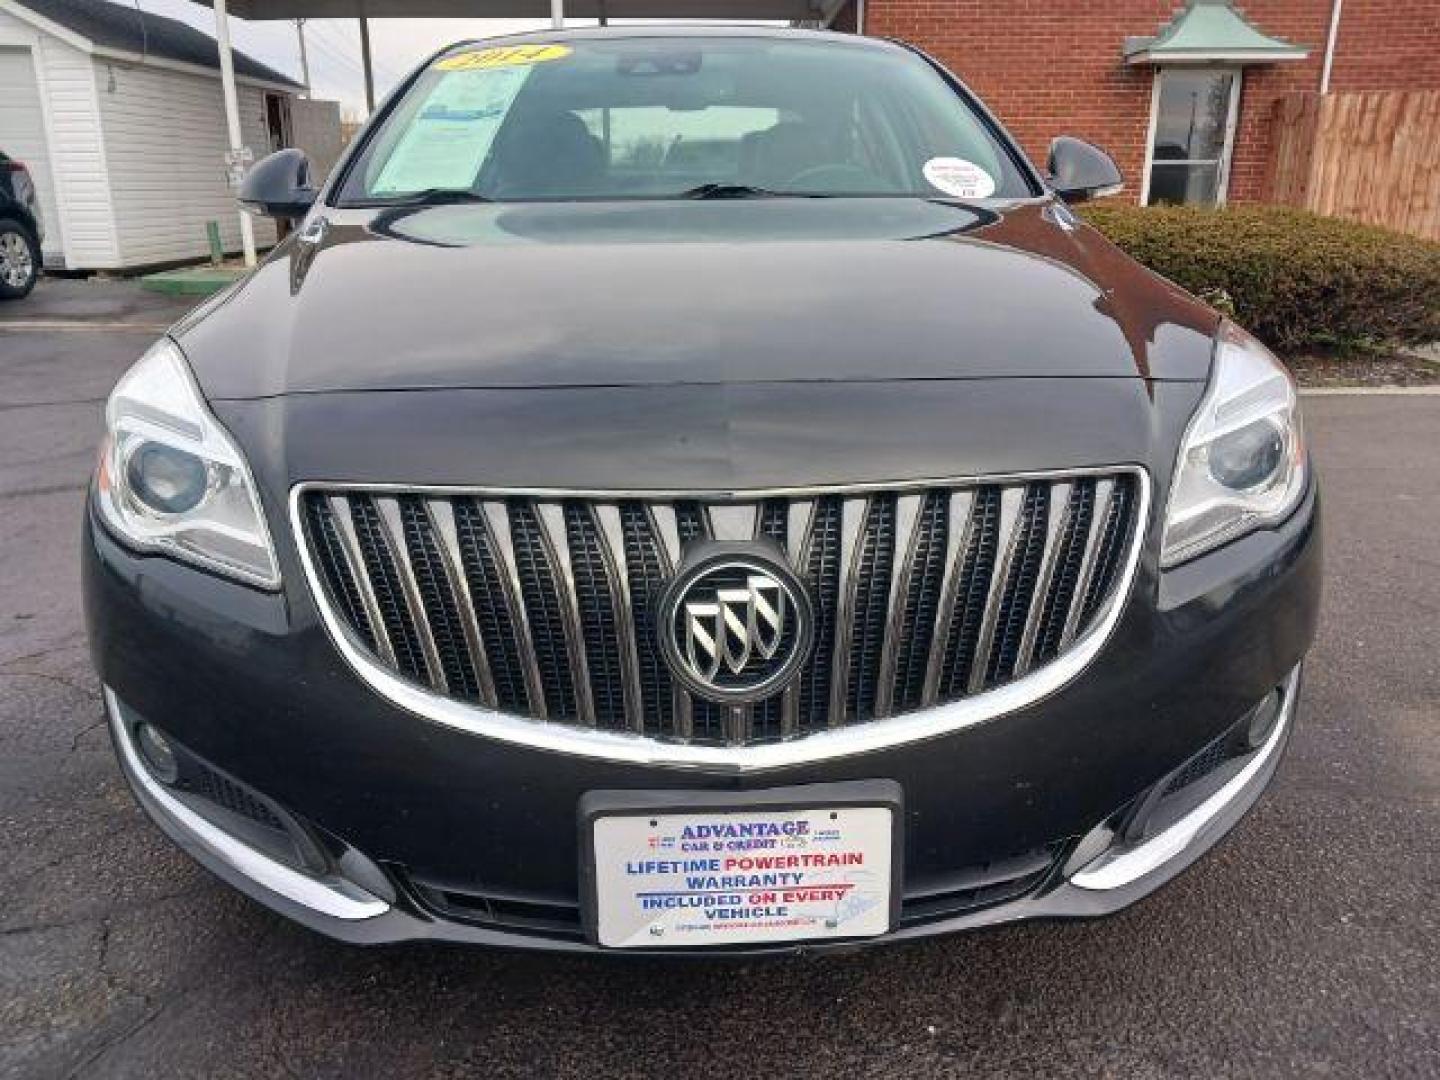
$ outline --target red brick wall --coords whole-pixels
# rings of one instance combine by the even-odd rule
[[[1331,81],[1332,91],[1440,88],[1440,0],[1344,0]]]
[[[1106,148],[1120,164],[1131,197],[1139,197],[1154,69],[1126,67],[1121,57],[1126,36],[1151,36],[1184,6],[1174,0],[866,0],[865,30],[869,35],[899,38],[915,43],[945,63],[985,100],[1042,167],[1050,139],[1059,134],[1078,135]],[[1345,0],[1331,89],[1440,88],[1440,0]],[[1281,93],[1318,89],[1332,0],[1245,0],[1237,6],[1263,31],[1312,50],[1307,60],[1246,68],[1229,189],[1232,200],[1258,199],[1263,188],[1273,99]]]

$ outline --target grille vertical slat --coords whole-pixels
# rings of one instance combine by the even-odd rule
[[[603,538],[603,549],[611,582],[612,619],[619,646],[625,702],[624,712],[627,726],[637,732],[646,732],[646,705],[647,695],[641,671],[640,647],[637,636],[639,614],[631,586],[629,563],[631,552],[627,542],[622,510],[618,504],[605,503],[594,508]],[[657,723],[653,730],[660,731],[664,728]]]
[[[922,701],[943,591],[950,532],[950,496],[944,492],[928,492],[922,498],[909,544],[892,617],[892,630],[888,646],[891,656],[888,673],[882,672],[882,685],[889,688],[889,699],[877,713],[881,716],[918,707]]]
[[[1011,577],[1011,567],[1023,557],[1022,542],[1025,536],[1023,510],[1026,500],[1026,488],[1008,487],[1001,490],[997,537],[996,560],[989,578],[979,630],[976,639],[968,686],[969,693],[976,693],[985,688],[990,671],[989,661],[1002,614],[1002,600]]]
[[[854,630],[854,614],[857,604],[856,589],[859,582],[858,565],[863,523],[867,518],[868,498],[843,498],[841,504],[839,565],[836,594],[835,624],[828,707],[824,720],[825,727],[841,727],[846,721],[847,698],[850,680],[851,643]]]
[[[749,738],[771,738],[784,735],[789,715],[785,691],[780,691],[752,705],[749,720]],[[790,553],[789,532],[789,504],[785,499],[765,499],[761,504],[755,527],[755,538],[770,540],[783,552]]]
[[[451,592],[455,599],[455,617],[459,622],[476,680],[479,697],[483,704],[494,708],[499,702],[483,634],[477,617],[481,605],[472,593],[465,568],[454,505],[449,500],[433,499],[427,501],[425,511],[444,562],[444,570]]]
[[[407,497],[398,501],[408,561],[420,600],[421,616],[428,627],[444,683],[452,695],[475,701],[480,700],[480,684],[472,652],[472,639],[461,620],[460,607],[433,525],[419,498]]]
[[[458,497],[449,501],[453,516],[456,546],[494,688],[496,706],[509,711],[524,713],[543,708],[538,679],[529,675],[533,653],[522,617],[518,617],[513,580],[506,558],[500,554],[484,508],[476,499]]]
[[[307,516],[312,542],[319,550],[321,571],[327,585],[349,624],[367,648],[377,650],[378,644],[374,625],[379,620],[373,618],[358,581],[366,581],[363,575],[357,575],[340,536],[334,513],[328,500],[316,499],[307,504]]]
[[[943,685],[948,685],[950,669],[946,665],[951,656],[952,626],[955,622],[957,603],[963,602],[961,574],[966,568],[965,553],[969,551],[975,532],[974,524],[977,495],[974,491],[950,492],[944,514],[947,531],[943,573],[938,604],[925,669],[920,705],[933,705],[940,697]]]
[[[759,528],[759,505],[755,503],[727,503],[706,505],[704,513],[709,527],[709,533],[714,539],[722,541],[743,542],[753,539]]]
[[[969,685],[971,669],[975,663],[986,604],[1000,546],[1001,494],[998,488],[984,488],[976,493],[970,510],[960,568],[955,576],[941,672],[937,684],[937,699],[960,697]]]
[[[590,506],[577,500],[565,502],[564,510],[571,574],[587,666],[592,706],[596,726],[616,730],[627,727],[625,691],[626,663],[616,616],[615,576],[601,533]]]
[[[1094,505],[1095,483],[1087,479],[1073,485],[1067,504],[1062,536],[1054,561],[1054,568],[1045,600],[1039,628],[1031,657],[1031,664],[1047,661],[1057,655],[1064,627],[1065,617],[1074,599]]]
[[[779,499],[771,499],[763,501],[755,535],[769,539],[782,549],[788,552],[789,548],[788,540],[789,520],[787,500]]]
[[[1110,593],[1120,571],[1130,523],[1131,482],[1127,479],[1116,480],[1100,540],[1095,572],[1088,583],[1084,596],[1081,618],[1082,628],[1092,622]]]
[[[353,524],[364,566],[372,584],[388,639],[394,651],[396,665],[404,674],[418,682],[429,684],[430,677],[424,654],[390,545],[376,505],[370,498],[362,496],[352,500],[350,505]]]
[[[709,535],[709,529],[704,508],[698,501],[684,501],[676,503],[674,508],[677,532],[682,546]]]
[[[1049,518],[1051,494],[1049,485],[1031,484],[1025,488],[1015,539],[1013,557],[1008,568],[996,620],[995,634],[987,662],[985,685],[995,685],[1013,677],[1034,595],[1042,570]]]
[[[896,665],[904,608],[904,596],[908,589],[907,580],[911,570],[920,519],[918,515],[926,497],[918,494],[908,494],[895,497],[893,553],[890,562],[890,571],[883,614],[883,636],[880,651],[876,686],[869,714],[876,719],[891,715]]]
[[[785,714],[786,716],[785,691],[780,691],[754,704],[751,709],[750,727],[752,738],[770,738],[784,735]]]
[[[391,497],[378,497],[374,501],[399,590],[400,602],[404,604],[431,686],[441,692],[451,689],[416,574],[405,535],[405,525],[399,499]]]
[[[818,596],[810,566],[812,537],[818,505],[814,500],[792,499],[787,504],[787,551],[792,567],[810,582],[812,590]],[[802,730],[802,689],[810,685],[810,660],[803,666],[800,678],[791,682],[781,694],[780,738],[792,738]],[[817,603],[817,624],[811,650],[811,657],[815,657],[820,628],[818,622],[823,610]]]
[[[526,717],[686,743],[728,747],[803,736],[963,699],[1024,678],[1058,658],[1112,612],[1137,556],[1146,489],[1136,474],[1119,471],[1078,476],[790,495],[663,497],[557,497],[328,489],[302,493],[296,506],[296,534],[306,546],[306,568],[330,626],[377,665],[458,701]],[[811,650],[788,687],[752,704],[720,704],[680,685],[659,647],[660,598],[693,544],[705,539],[758,543],[757,551],[783,554],[809,591],[814,610]]]
[[[673,683],[658,648],[656,619],[660,596],[672,568],[652,516],[643,503],[626,501],[619,508],[623,539],[624,563],[626,568],[643,708],[643,730],[658,734],[682,734],[676,727]]]
[[[842,499],[828,495],[817,501],[807,540],[805,575],[813,592],[816,611],[811,657],[802,672],[798,696],[798,730],[823,727],[828,708],[840,586],[841,534]]]
[[[1069,502],[1072,491],[1070,484],[1059,483],[1050,487],[1048,493],[1048,511],[1043,543],[1036,579],[1027,601],[1027,610],[1024,616],[1023,628],[1011,670],[1011,677],[1021,677],[1030,670],[1046,600],[1056,568],[1061,530],[1069,513]]]
[[[1084,554],[1078,574],[1075,595],[1067,614],[1061,638],[1061,649],[1066,648],[1080,635],[1085,598],[1089,590],[1089,584],[1096,572],[1104,525],[1108,519],[1115,488],[1114,480],[1104,479],[1096,483]]]
[[[375,586],[367,566],[354,522],[354,513],[350,498],[343,496],[329,496],[314,500],[326,507],[334,524],[347,570],[356,584],[373,638],[375,648],[382,662],[392,667],[398,666],[397,657],[381,605],[375,591]],[[355,624],[349,624],[352,631],[356,629]]]
[[[596,712],[593,694],[594,688],[588,670],[588,658],[576,587],[575,569],[571,561],[563,504],[555,502],[541,501],[534,504],[544,541],[542,547],[551,567],[551,580],[557,601],[570,669],[571,686],[580,723],[591,726],[596,723]]]
[[[510,535],[520,586],[519,595],[526,613],[533,648],[550,719],[575,722],[580,719],[570,661],[570,646],[566,623],[566,614],[556,588],[555,575],[545,535],[534,506],[522,500],[512,500],[508,506]]]
[[[717,703],[697,697],[680,688],[683,721],[691,732],[691,736],[722,743],[729,741],[726,710]],[[674,524],[682,556],[688,545],[712,537],[709,516],[704,505],[694,499],[674,502]]]
[[[896,540],[897,498],[888,494],[870,498],[856,561],[853,607],[850,617],[848,678],[842,724],[874,715],[879,686],[882,655],[890,611],[890,599]]]
[[[524,598],[516,548],[510,526],[509,506],[505,502],[489,500],[481,502],[475,502],[483,528],[482,537],[488,537],[490,547],[481,550],[481,554],[493,554],[496,559],[496,569],[503,587],[503,593],[497,595],[497,600],[503,599],[514,629],[514,638],[531,715],[537,719],[550,719],[551,707],[547,700],[526,604]]]

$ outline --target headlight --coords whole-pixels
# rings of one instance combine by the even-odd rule
[[[169,339],[161,339],[124,375],[110,396],[106,412],[107,430],[96,479],[97,508],[106,525],[123,541],[139,549],[160,552],[261,587],[278,588],[280,581],[275,556],[253,481],[240,451],[207,409],[180,350]]]
[[[1161,566],[1173,566],[1254,529],[1281,520],[1293,510],[1305,488],[1306,457],[1294,383],[1282,365],[1258,341],[1228,323],[1222,329],[1210,385],[1186,433],[1173,480],[1162,545]]]

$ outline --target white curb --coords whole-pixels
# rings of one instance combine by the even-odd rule
[[[1304,397],[1343,396],[1440,396],[1440,385],[1424,385],[1426,386],[1356,387],[1301,388],[1299,392]]]
[[[26,332],[76,331],[83,332],[132,332],[163,333],[171,324],[159,323],[108,322],[71,320],[8,320],[0,319],[0,333],[7,330]]]

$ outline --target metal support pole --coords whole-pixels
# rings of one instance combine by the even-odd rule
[[[295,22],[297,32],[299,51],[299,55],[302,71],[302,79],[305,89],[306,98],[313,97],[304,26],[306,20],[298,17]]]
[[[368,114],[373,114],[375,106],[374,84],[372,60],[367,18],[362,15],[359,20],[359,25],[367,110]]]
[[[239,168],[243,141],[228,24],[227,0],[213,0],[216,23],[216,37],[218,45],[224,106],[229,146],[233,160],[230,167]],[[245,266],[255,266],[256,256],[253,226],[250,215],[242,210],[238,212]]]
[[[1333,0],[1324,54],[1320,86],[1320,93],[1324,95],[1329,93],[1333,64],[1337,43],[1343,4],[1343,0]]]
[[[551,24],[553,29],[560,29],[564,27],[564,0],[551,0]]]

